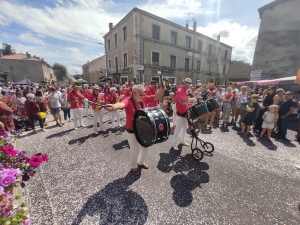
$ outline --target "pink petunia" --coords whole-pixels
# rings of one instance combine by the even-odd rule
[[[1,175],[0,178],[0,185],[4,186],[5,187],[9,186],[11,184],[16,182],[16,177],[6,173],[5,173]]]
[[[3,151],[7,154],[11,156],[14,156],[18,154],[19,152],[14,149],[15,148],[9,147],[8,146],[4,148]]]
[[[39,157],[35,156],[32,156],[29,161],[29,163],[31,166],[38,167],[43,161],[43,159]]]
[[[48,162],[49,158],[48,160],[48,155],[47,154],[43,154],[42,157],[43,161]]]

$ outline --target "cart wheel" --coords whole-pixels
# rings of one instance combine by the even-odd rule
[[[196,148],[192,150],[192,152],[193,158],[196,160],[200,160],[198,161],[202,160],[203,156],[203,152],[198,148]]]
[[[205,142],[203,147],[206,152],[210,153],[214,151],[214,145],[209,142]]]

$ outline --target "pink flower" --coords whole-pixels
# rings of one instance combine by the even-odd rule
[[[8,168],[10,169],[3,168],[2,173],[3,174],[7,174],[12,176],[16,176],[17,177],[22,175],[22,172],[18,169]]]
[[[42,157],[43,161],[48,162],[48,155],[47,154],[43,154]]]
[[[28,215],[26,219],[23,223],[23,225],[29,225],[30,223],[30,217]]]
[[[29,161],[29,164],[35,167],[38,167],[43,161],[43,159],[39,157],[35,156],[32,156]]]
[[[0,188],[0,196],[4,193],[4,189],[1,185]]]
[[[3,150],[5,153],[11,156],[14,156],[18,154],[19,152],[14,149],[15,148],[9,147],[5,147]]]
[[[4,186],[5,187],[9,186],[10,184],[16,182],[16,177],[6,173],[3,173],[0,177],[0,185]]]

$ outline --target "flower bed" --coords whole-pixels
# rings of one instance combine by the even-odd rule
[[[44,162],[48,162],[48,158],[47,154],[38,153],[30,157],[27,156],[25,152],[18,151],[14,147],[7,139],[1,136],[0,139],[0,224],[9,225],[27,225],[31,222],[28,214],[28,210],[25,203],[23,202],[18,205],[14,204],[16,200],[20,200],[21,196],[14,194],[14,189],[20,187],[24,188],[26,183],[31,177],[35,175],[37,168]]]

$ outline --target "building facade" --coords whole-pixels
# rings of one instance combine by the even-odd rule
[[[276,0],[258,9],[261,21],[255,51],[252,68],[253,69],[260,67],[262,70],[261,79],[274,79],[284,77],[292,76],[296,75],[300,67],[300,18],[299,14],[300,4],[300,0]]]
[[[89,60],[86,64],[82,65],[82,71],[83,79],[87,81],[89,82],[87,83],[96,83],[98,84],[102,78],[106,76],[106,58],[104,54],[103,56],[102,56],[91,61],[89,63]]]
[[[228,80],[230,82],[248,81],[249,79],[250,74],[251,70],[251,65],[242,61],[232,61],[230,64]]]
[[[104,36],[108,77],[112,77],[112,81],[116,83],[124,83],[128,81],[133,81],[140,83],[156,79],[159,80],[156,72],[161,71],[163,78],[168,78],[171,83],[180,84],[185,77],[191,77],[194,82],[198,79],[205,83],[210,82],[214,82],[218,84],[223,84],[228,75],[229,64],[231,57],[232,47],[220,42],[220,36],[215,40],[197,32],[196,31],[197,24],[195,20],[193,30],[177,24],[134,7],[115,27],[111,22],[109,25],[109,32]]]
[[[4,69],[2,70],[11,71],[11,82],[17,82],[25,78],[26,78],[35,83],[47,82],[51,83],[56,82],[56,76],[55,76],[51,66],[41,58],[35,56],[31,56],[29,53],[23,54],[17,54],[5,55],[3,56],[0,52],[0,66]]]

